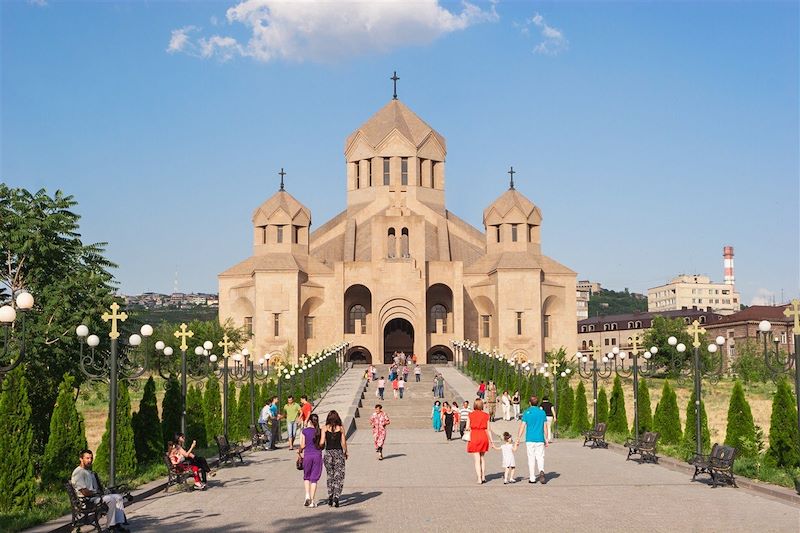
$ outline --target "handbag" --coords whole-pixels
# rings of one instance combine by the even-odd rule
[[[303,462],[303,457],[300,455],[298,455],[298,457],[296,461],[296,466],[297,470],[302,470],[304,469]]]
[[[462,441],[469,442],[471,439],[471,432],[472,431],[469,430],[465,431],[461,438]]]

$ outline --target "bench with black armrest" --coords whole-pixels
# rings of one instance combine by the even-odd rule
[[[77,530],[79,533],[81,526],[93,526],[99,533],[102,529],[99,523],[100,518],[104,516],[108,513],[108,505],[101,501],[94,502],[91,498],[87,498],[80,496],[70,481],[66,481],[64,485],[68,494],[70,502],[72,514],[72,518],[70,531]]]
[[[164,492],[168,492],[169,488],[174,485],[180,485],[190,478],[195,474],[190,470],[183,469],[179,465],[173,464],[168,454],[164,454],[163,458],[168,472],[168,481]]]
[[[695,472],[691,480],[696,480],[697,475],[705,473],[710,475],[713,489],[719,484],[729,483],[738,489],[733,472],[734,463],[737,451],[734,447],[719,444],[715,443],[712,448],[711,453],[707,455],[701,454],[697,454],[688,462],[695,467]]]
[[[632,455],[639,455],[641,462],[647,462],[658,463],[658,457],[656,454],[656,446],[659,436],[659,432],[646,432],[637,439],[630,439],[625,442],[624,446],[628,448],[628,454],[626,460],[630,459]]]
[[[217,435],[215,439],[218,449],[220,463],[232,462],[235,465],[234,457],[238,457],[241,463],[243,463],[242,454],[246,449],[238,442],[230,443],[225,435]]]
[[[595,447],[607,448],[608,444],[605,440],[606,427],[607,427],[606,423],[600,423],[596,424],[595,428],[582,433],[585,439],[583,444],[584,446],[591,441],[593,449]]]
[[[259,447],[265,450],[267,449],[269,438],[267,434],[258,430],[257,426],[250,425],[251,443],[253,449]]]

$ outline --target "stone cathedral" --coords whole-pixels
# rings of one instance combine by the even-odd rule
[[[576,273],[541,253],[541,211],[516,189],[512,186],[484,209],[482,232],[445,208],[446,140],[395,97],[345,140],[347,205],[341,213],[312,231],[310,210],[283,188],[256,208],[253,214],[253,255],[219,274],[219,316],[252,332],[250,351],[259,354],[289,351],[294,358],[344,340],[350,343],[346,358],[351,361],[385,363],[396,350],[417,355],[420,362],[442,363],[453,358],[451,340],[474,339],[483,347],[537,362],[542,361],[544,352],[564,346],[570,354],[576,350]]]

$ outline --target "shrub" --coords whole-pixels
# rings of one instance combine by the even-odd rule
[[[572,428],[577,432],[587,431],[590,427],[588,417],[586,393],[583,381],[579,381],[575,393],[575,399],[573,407],[573,412],[571,424]]]
[[[776,392],[773,397],[769,439],[770,443],[767,455],[770,460],[774,461],[775,465],[786,468],[800,467],[800,437],[797,426],[797,412],[794,398],[787,379],[783,378],[778,381]]]
[[[212,375],[207,382],[204,397],[204,413],[207,442],[213,442],[214,437],[222,435],[223,431],[222,408],[219,382],[216,376]]]
[[[564,380],[563,385],[559,385],[559,405],[556,413],[557,419],[557,425],[560,430],[568,430],[571,426],[574,398],[574,394],[572,389],[568,382]]]
[[[198,448],[204,448],[208,446],[208,439],[206,433],[204,403],[202,394],[199,388],[193,385],[189,389],[187,395],[187,414],[186,429],[187,437],[188,441],[195,440]]]
[[[614,380],[611,397],[609,404],[609,417],[607,429],[610,433],[627,434],[628,431],[626,409],[624,401],[624,394],[622,388],[620,376],[616,376]]]
[[[240,432],[239,439],[243,439],[245,440],[249,438],[249,428],[251,421],[250,416],[251,412],[250,407],[250,386],[247,382],[240,391],[237,407],[237,419]]]
[[[146,381],[138,412],[133,415],[132,424],[133,428],[137,462],[142,465],[159,461],[163,452],[162,443],[162,432],[158,412],[154,380],[152,376]]]
[[[181,413],[182,409],[181,390],[181,386],[177,379],[174,375],[170,375],[166,385],[166,389],[162,404],[161,417],[162,415],[161,428],[163,449],[166,449],[166,443],[174,438],[175,433],[180,431],[181,425]]]
[[[31,454],[33,443],[33,431],[31,423],[32,410],[28,395],[27,384],[22,364],[5,376],[3,390],[0,396],[0,466],[0,511],[26,511],[31,509],[34,504],[36,485]]]
[[[653,428],[660,434],[659,439],[662,444],[679,444],[682,440],[682,432],[681,428],[676,394],[670,385],[668,380],[665,380],[662,390],[662,394],[661,399],[657,405],[653,422]]]
[[[131,404],[127,384],[121,380],[118,385],[116,420],[116,461],[115,466],[117,479],[132,479],[136,473],[137,462],[131,416]],[[94,468],[102,477],[109,472],[110,448],[110,417],[106,422],[106,428],[95,456]]]
[[[46,486],[51,486],[70,478],[78,460],[79,452],[87,447],[84,419],[76,408],[73,385],[74,379],[70,374],[66,373],[59,387],[59,391],[53,413],[50,420],[50,433],[45,449],[42,465],[42,483]]]
[[[734,385],[729,404],[725,444],[737,448],[738,454],[744,457],[755,456],[758,452],[755,428],[754,422],[750,407],[745,398],[744,391],[741,383],[737,380]]]
[[[684,432],[683,445],[684,455],[687,459],[695,454],[696,448],[696,429],[695,406],[695,392],[693,390],[686,408],[686,424]],[[702,399],[700,402],[701,428],[701,453],[707,453],[710,448],[710,437],[706,412]]]
[[[227,418],[228,426],[228,437],[232,440],[239,440],[241,437],[241,430],[237,414],[237,398],[236,394],[237,390],[235,385],[229,382],[228,389],[227,403],[222,407],[227,411],[224,413]]]
[[[594,424],[601,423],[608,423],[609,407],[607,398],[607,394],[604,386],[601,386],[598,393],[597,402],[597,420],[594,421]]]
[[[640,434],[649,431],[653,430],[653,420],[651,410],[651,405],[648,385],[645,379],[640,379],[638,385],[638,402],[636,406],[638,418],[638,430]]]

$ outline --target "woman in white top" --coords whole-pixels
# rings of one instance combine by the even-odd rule
[[[511,420],[511,398],[509,395],[508,391],[504,391],[500,401],[502,407],[503,415],[503,420]]]

